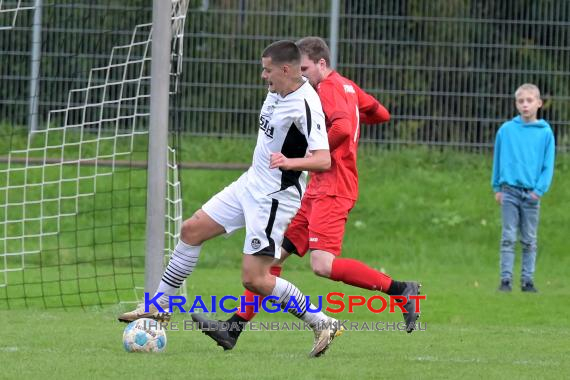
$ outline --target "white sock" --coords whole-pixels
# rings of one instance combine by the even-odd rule
[[[168,296],[175,296],[183,282],[193,271],[198,261],[201,248],[201,245],[197,246],[194,246],[187,244],[180,239],[174,250],[167,267],[163,275],[155,295],[160,292],[164,293],[158,300],[159,304],[167,305],[169,300]]]
[[[275,302],[285,307],[286,306],[291,296],[294,296],[299,306],[301,313],[298,312],[296,308],[290,308],[289,312],[313,327],[319,323],[326,323],[329,319],[325,314],[319,311],[318,313],[307,312],[306,298],[302,292],[294,285],[288,281],[279,277],[276,277],[276,283],[271,295],[278,297],[278,301]],[[310,304],[312,310],[316,309],[315,305]]]

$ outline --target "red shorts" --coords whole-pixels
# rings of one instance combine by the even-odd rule
[[[287,229],[283,246],[288,252],[296,251],[299,256],[304,256],[308,250],[321,250],[332,253],[336,256],[340,255],[348,214],[355,204],[355,200],[340,197],[330,196],[322,196],[318,197],[304,197],[301,203],[301,207]]]

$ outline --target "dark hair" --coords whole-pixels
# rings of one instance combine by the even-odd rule
[[[299,65],[301,60],[301,54],[298,48],[294,42],[286,40],[282,40],[275,42],[266,47],[262,54],[262,58],[271,58],[272,62],[280,64],[285,63],[290,63]]]
[[[330,51],[328,46],[322,38],[318,37],[314,37],[310,36],[301,39],[296,42],[296,44],[299,48],[302,54],[306,54],[314,63],[317,63],[320,59],[324,59],[328,67],[330,64]]]

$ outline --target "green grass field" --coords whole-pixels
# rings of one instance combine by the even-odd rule
[[[307,331],[251,331],[243,334],[236,349],[225,353],[207,337],[195,331],[168,331],[167,352],[158,355],[128,354],[123,350],[121,338],[124,325],[115,321],[116,315],[127,306],[113,306],[63,311],[37,308],[0,310],[0,320],[4,327],[0,347],[0,378],[119,378],[183,376],[190,378],[296,378],[300,379],[337,378],[423,378],[555,379],[568,377],[570,347],[569,304],[567,222],[570,209],[566,190],[570,184],[570,160],[563,156],[558,157],[553,187],[542,202],[536,281],[540,294],[523,294],[517,286],[510,295],[497,292],[500,215],[489,185],[491,160],[489,156],[412,150],[363,154],[360,160],[361,197],[350,217],[343,252],[344,256],[362,260],[398,279],[417,279],[423,283],[422,322],[424,330],[408,334],[398,331],[348,331],[335,341],[328,353],[320,359],[307,359],[312,343],[312,333]],[[240,265],[243,234],[239,233],[227,239],[218,239],[205,244],[199,266],[188,283],[188,295],[240,295]],[[237,171],[184,171],[184,209],[187,215],[241,173]],[[310,272],[308,259],[291,258],[282,276],[297,284],[306,294],[314,296],[334,291],[368,296],[372,293],[316,277]],[[385,312],[377,315],[359,308],[355,313],[340,313],[339,318],[357,322],[399,322],[402,315]],[[258,321],[294,321],[290,315],[259,315]],[[175,314],[174,321],[189,320],[189,315]],[[516,275],[520,274],[520,255],[516,255]]]

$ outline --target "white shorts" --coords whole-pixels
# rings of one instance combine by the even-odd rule
[[[296,189],[287,189],[271,195],[258,194],[248,189],[247,171],[237,180],[218,193],[202,206],[202,210],[216,222],[222,226],[228,235],[241,228],[246,227],[246,236],[243,250],[244,254],[262,255],[280,258],[280,249],[286,228],[300,207],[300,197]]]

